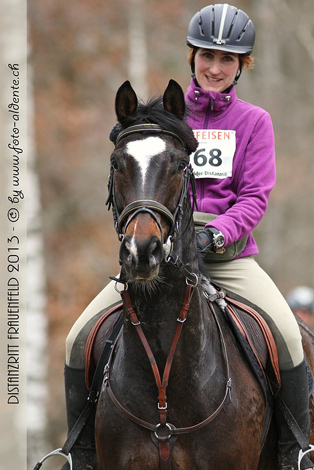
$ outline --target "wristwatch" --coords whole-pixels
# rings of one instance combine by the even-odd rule
[[[223,249],[225,242],[225,238],[221,231],[217,231],[219,230],[215,231],[213,234],[213,245],[215,249],[215,252],[222,252],[225,250]]]

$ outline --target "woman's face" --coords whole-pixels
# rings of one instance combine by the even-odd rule
[[[199,48],[195,55],[195,76],[201,88],[207,91],[211,91],[222,92],[231,86],[240,68],[239,58],[238,54],[228,52],[206,49]]]

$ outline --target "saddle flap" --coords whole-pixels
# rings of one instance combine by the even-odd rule
[[[280,388],[281,382],[279,367],[277,348],[273,335],[268,325],[260,313],[259,313],[251,307],[239,301],[229,297],[225,297],[227,304],[226,309],[234,324],[249,347],[255,359],[255,365],[257,364],[259,368],[258,375],[263,377],[264,385],[267,390],[268,384],[267,377],[272,385],[272,392],[276,394]],[[248,358],[251,364],[253,362]]]
[[[119,320],[122,309],[122,302],[115,305],[104,313],[98,320],[93,327],[88,336],[85,348],[85,380],[87,388],[90,389],[91,382],[93,378],[96,368],[95,362],[93,358],[93,349],[95,344],[95,340],[98,333],[110,316],[111,318],[110,326],[106,332],[104,339],[104,344],[106,339],[110,337],[113,342],[115,338],[112,338],[112,334],[115,326]]]

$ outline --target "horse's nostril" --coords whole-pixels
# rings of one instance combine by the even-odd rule
[[[155,253],[158,247],[157,241],[154,241],[151,246],[151,254],[154,254],[154,251]]]
[[[151,250],[149,258],[150,264],[150,266],[155,267],[161,259],[162,250],[162,246],[159,240],[155,240],[152,244],[151,246]]]
[[[155,267],[157,265],[157,261],[154,255],[151,255],[150,258],[150,265],[151,267]]]
[[[129,267],[131,267],[134,259],[134,254],[132,251],[132,246],[130,242],[127,238],[125,238],[121,245],[120,250],[120,264],[123,265],[123,264]]]

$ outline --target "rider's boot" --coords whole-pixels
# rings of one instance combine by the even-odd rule
[[[281,387],[275,408],[278,437],[279,465],[280,470],[298,470],[298,458],[300,447],[297,441],[289,427],[278,405],[278,401],[281,397],[290,411],[307,440],[308,439],[310,426],[309,415],[309,407],[308,384],[306,365],[304,359],[301,364],[291,369],[287,370],[281,371]],[[311,461],[307,453],[301,461],[301,470],[310,469],[314,469],[314,465]]]
[[[70,432],[85,406],[87,401],[88,394],[88,390],[85,383],[85,370],[73,368],[65,365],[64,373],[65,379],[65,389],[68,429],[68,433]],[[95,443],[94,430],[95,411],[93,411],[87,422],[71,450],[72,461],[73,465],[73,470],[97,470]],[[69,464],[65,463],[60,470],[69,470]]]

